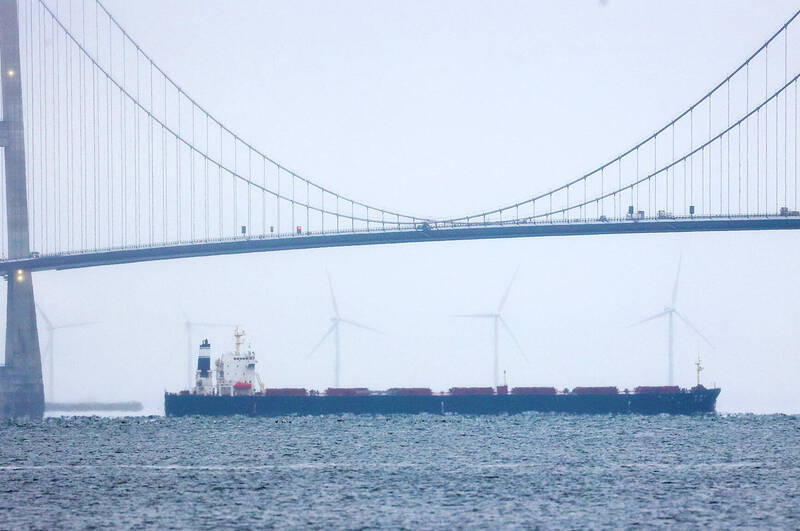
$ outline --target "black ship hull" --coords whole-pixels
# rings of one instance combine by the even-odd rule
[[[640,414],[690,414],[713,413],[720,389],[700,389],[673,393],[642,394],[590,395],[562,394],[554,395],[444,395],[410,396],[377,395],[361,396],[221,396],[165,393],[165,412],[167,416],[208,415],[238,415],[265,416],[345,414],[445,414],[449,413],[481,415],[486,414],[512,414],[530,411],[587,414],[631,413]]]

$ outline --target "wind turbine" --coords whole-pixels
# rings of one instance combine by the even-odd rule
[[[673,363],[674,335],[674,317],[676,316],[681,320],[694,332],[706,342],[712,349],[716,347],[700,332],[698,328],[676,309],[676,304],[682,258],[679,258],[678,268],[675,282],[672,293],[671,305],[666,307],[663,311],[631,325],[628,327],[634,327],[649,321],[657,319],[666,316],[668,319],[668,381],[669,385],[673,385],[673,372],[674,374]]]
[[[55,378],[54,363],[54,337],[56,331],[68,328],[75,328],[88,326],[96,323],[96,321],[54,325],[37,302],[36,307],[38,311],[48,335],[46,345],[44,351],[48,361],[49,368],[48,397],[51,402],[55,402],[54,385]]]
[[[335,380],[334,387],[339,387],[340,383],[340,326],[342,323],[350,325],[380,334],[383,334],[380,331],[362,324],[341,317],[335,296],[330,276],[328,273],[328,281],[334,314],[331,318],[332,325],[330,327],[311,351],[308,356],[310,358],[330,335],[334,333],[335,341]]]
[[[497,309],[495,313],[473,314],[464,314],[456,315],[453,317],[470,318],[477,318],[492,319],[493,323],[494,363],[494,386],[497,387],[499,383],[499,365],[498,349],[499,329],[501,324],[515,344],[524,360],[528,362],[527,358],[520,343],[505,320],[502,316],[502,311],[510,293],[510,291],[519,271],[519,267],[517,267],[507,288],[501,299]]]
[[[194,371],[192,367],[192,362],[194,353],[194,349],[192,341],[193,334],[192,333],[194,327],[214,328],[229,328],[239,326],[237,325],[218,323],[214,323],[194,322],[190,320],[187,314],[183,311],[184,323],[186,329],[187,345],[187,389],[191,389],[194,375]]]

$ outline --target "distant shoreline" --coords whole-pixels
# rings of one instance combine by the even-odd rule
[[[77,402],[73,403],[67,402],[63,402],[45,403],[45,412],[68,412],[91,411],[128,411],[137,412],[143,409],[141,402],[135,401],[127,402]]]

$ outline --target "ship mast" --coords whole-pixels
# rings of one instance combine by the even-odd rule
[[[245,334],[243,330],[239,329],[239,327],[236,327],[234,334],[235,338],[235,351],[238,356],[240,353],[240,348],[243,343],[242,338]]]
[[[695,363],[696,367],[697,379],[697,385],[699,388],[700,384],[700,373],[704,368],[703,366],[702,368],[700,355],[699,354],[697,360]]]

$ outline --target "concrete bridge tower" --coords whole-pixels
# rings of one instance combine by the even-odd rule
[[[0,124],[0,144],[3,148],[6,180],[5,185],[7,203],[8,259],[25,258],[30,255],[23,114],[22,89],[20,66],[19,23],[17,0],[0,0],[0,86],[2,90],[2,120]],[[20,269],[9,273],[7,277],[7,306],[6,323],[5,366],[0,367],[0,416],[42,418],[44,411],[44,393],[32,279],[29,271]]]

